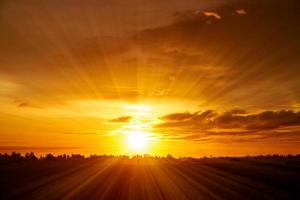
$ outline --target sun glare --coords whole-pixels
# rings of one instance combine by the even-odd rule
[[[136,153],[141,153],[145,150],[146,150],[148,142],[148,139],[146,134],[142,132],[137,131],[130,133],[127,137],[127,142],[128,148]]]

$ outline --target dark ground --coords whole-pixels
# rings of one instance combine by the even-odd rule
[[[300,199],[300,157],[272,157],[218,158],[196,159],[187,158],[178,160],[172,159],[137,158],[136,159],[120,158],[113,158],[73,159],[56,160],[18,161],[18,162],[0,163],[0,199],[73,199],[123,199],[147,199],[152,200],[167,199],[171,200],[200,199]]]

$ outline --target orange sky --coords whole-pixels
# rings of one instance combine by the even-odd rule
[[[178,156],[279,154],[300,153],[300,78],[300,49],[299,2],[295,0],[280,1],[276,0],[265,2],[258,1],[210,0],[168,0],[162,1],[130,0],[126,1],[118,0],[107,1],[51,0],[42,1],[34,0],[9,1],[5,0],[0,3],[0,143],[0,152],[21,151],[33,151],[39,153],[125,154],[148,153],[154,155],[164,155],[168,153]],[[127,138],[137,133],[146,137],[147,145],[141,150],[131,149]]]

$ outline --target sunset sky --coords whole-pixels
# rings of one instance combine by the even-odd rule
[[[300,150],[300,0],[271,0],[267,1],[251,0],[113,0],[1,0],[0,8],[0,152],[18,151],[22,152],[33,151],[39,153],[123,154],[147,153],[153,155],[195,156],[214,155],[297,154]]]

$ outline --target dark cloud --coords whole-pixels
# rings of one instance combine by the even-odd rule
[[[34,108],[43,108],[39,105],[37,105],[32,102],[24,100],[23,101],[17,100],[15,100],[15,103],[17,107],[22,108],[27,108],[25,107]]]
[[[167,122],[156,125],[157,128],[169,128],[184,127],[188,128],[189,127],[196,127],[207,124],[211,119],[217,115],[218,114],[214,111],[212,110],[208,110],[203,112],[188,113],[190,112],[182,113],[177,113],[171,114],[161,117],[161,119],[166,121]]]
[[[198,137],[209,136],[211,137],[216,136],[236,136],[240,137],[249,136],[256,136],[261,139],[266,138],[284,137],[289,136],[292,138],[299,133],[300,125],[300,112],[290,110],[272,111],[268,111],[252,114],[246,112],[245,110],[235,109],[227,112],[219,113],[211,110],[202,112],[190,113],[181,113],[169,114],[160,118],[165,121],[155,126],[161,131],[168,130],[173,130],[173,132],[184,134],[181,138],[188,138],[185,134],[191,134],[193,139]],[[172,136],[172,133],[168,134]]]
[[[30,104],[27,102],[20,102],[20,104],[19,102],[17,106],[20,107],[30,107]]]
[[[244,110],[235,109],[235,110],[228,111],[220,114],[214,111],[210,110],[202,112],[190,113],[179,113],[171,114],[161,117],[165,122],[156,126],[159,127],[167,127],[181,125],[185,125],[189,126],[209,129],[216,128],[241,128],[247,130],[261,130],[274,129],[282,127],[295,126],[300,126],[300,112],[296,112],[291,110],[271,111],[266,111],[256,114],[249,114]]]
[[[233,109],[231,110],[226,112],[226,114],[230,115],[239,114],[247,114],[247,111],[242,109]]]
[[[195,114],[187,112],[185,113],[176,113],[168,115],[162,117],[161,119],[168,121],[182,121],[192,118],[192,117],[197,115],[199,113],[193,113]]]
[[[132,117],[130,116],[123,116],[121,117],[120,117],[110,120],[110,122],[123,123],[125,123],[131,121]]]
[[[282,110],[277,112],[273,111],[267,111],[257,114],[242,115],[229,113],[225,113],[219,116],[215,119],[215,125],[219,127],[230,128],[243,128],[249,130],[263,130],[274,129],[282,127],[291,126],[299,126],[300,124],[300,112],[298,112]]]

